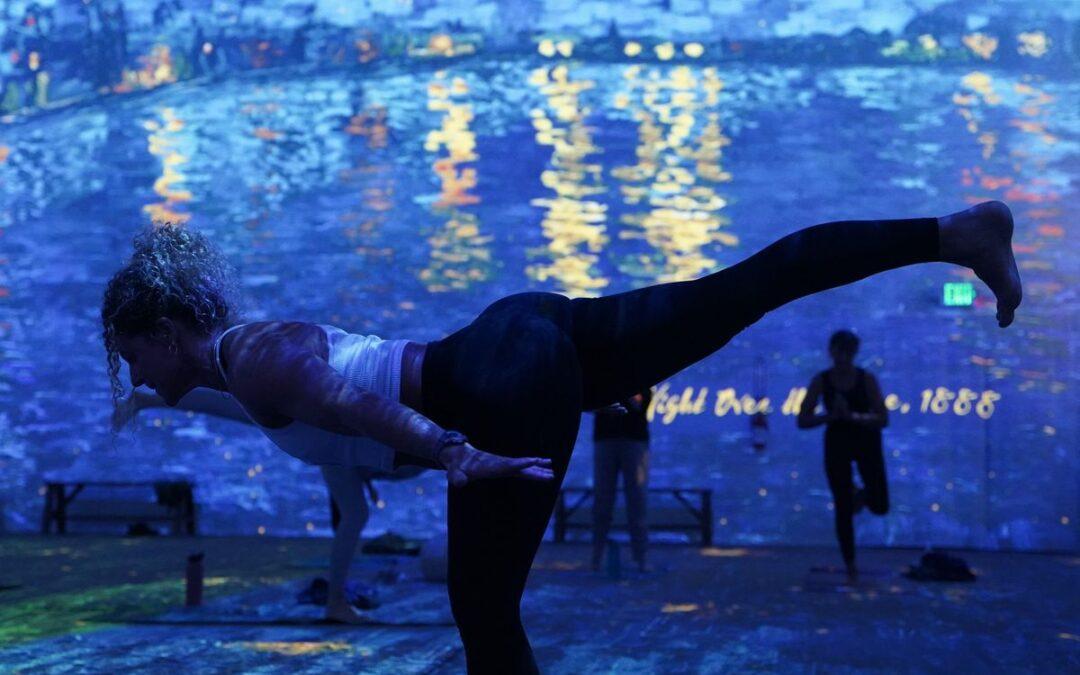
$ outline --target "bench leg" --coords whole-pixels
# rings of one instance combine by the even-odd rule
[[[195,523],[195,504],[193,495],[189,492],[184,502],[185,528],[186,534],[189,536],[194,536],[196,532]]]
[[[566,512],[563,494],[560,492],[557,503],[555,512],[554,531],[554,540],[557,544],[565,542],[566,532]]]
[[[47,486],[45,494],[45,503],[43,511],[41,530],[42,534],[49,534],[53,516],[53,490],[52,486]]]
[[[705,492],[702,497],[703,522],[702,543],[703,547],[713,547],[713,515],[711,493]]]

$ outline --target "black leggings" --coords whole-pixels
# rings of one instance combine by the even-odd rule
[[[826,438],[825,447],[825,468],[828,481],[833,497],[836,534],[845,563],[850,564],[854,562],[855,556],[854,530],[853,526],[854,504],[852,463],[856,463],[863,485],[866,507],[875,515],[885,515],[889,509],[889,500],[884,461],[879,433],[861,434],[866,440],[860,443],[847,439],[841,440]]]
[[[792,300],[901,266],[939,260],[936,218],[904,220],[846,221],[813,226],[791,234],[736,265],[695,280],[655,285],[606,297],[569,299],[554,293],[521,293],[496,301],[468,326],[428,346],[422,373],[423,413],[443,427],[463,431],[477,448],[508,456],[543,456],[552,458],[557,480],[545,484],[514,479],[483,480],[448,492],[449,590],[452,610],[464,643],[469,673],[529,673],[538,671],[520,619],[519,604],[526,580],[569,463],[582,412],[608,405],[658,383],[711,354],[766,313]]]

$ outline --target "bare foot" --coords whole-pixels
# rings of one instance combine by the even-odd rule
[[[342,623],[352,625],[360,625],[370,622],[367,618],[357,612],[345,601],[328,603],[324,615],[324,619],[336,623]]]
[[[939,225],[939,252],[942,260],[968,267],[992,290],[997,300],[997,319],[1000,327],[1006,327],[1013,322],[1015,311],[1022,299],[1022,286],[1012,249],[1013,219],[1008,206],[999,201],[988,201],[938,219]]]
[[[461,487],[472,481],[485,478],[514,477],[540,481],[551,481],[554,477],[550,459],[533,457],[519,458],[510,458],[481,451],[468,444],[450,446],[444,450],[441,459],[447,470],[448,480],[453,487]]]

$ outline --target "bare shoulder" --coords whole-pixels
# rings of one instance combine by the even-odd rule
[[[272,397],[284,385],[291,366],[299,360],[315,358],[326,361],[328,357],[328,347],[325,333],[318,325],[304,322],[257,322],[248,324],[226,337],[221,346],[222,359],[226,366],[230,392],[254,413],[265,412]]]

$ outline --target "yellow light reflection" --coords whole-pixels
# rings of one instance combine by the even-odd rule
[[[989,105],[999,105],[1001,102],[1001,97],[994,92],[992,76],[987,73],[979,71],[975,71],[965,76],[962,80],[962,86],[976,93]]]
[[[592,130],[584,123],[589,111],[580,100],[581,93],[595,87],[592,80],[573,80],[566,65],[539,68],[530,73],[529,82],[547,98],[547,109],[534,109],[531,114],[536,141],[541,145],[553,147],[548,168],[541,173],[541,183],[552,192],[553,196],[534,199],[529,203],[545,210],[540,228],[548,242],[543,254],[550,262],[529,265],[525,270],[528,276],[539,281],[553,279],[559,283],[561,292],[575,296],[596,296],[610,282],[595,269],[599,254],[608,242],[605,225],[607,206],[593,197],[606,191],[601,164],[588,160],[601,151],[592,143]]]
[[[984,72],[974,71],[964,76],[961,81],[961,87],[967,91],[961,92],[955,92],[953,96],[953,103],[957,105],[957,112],[965,121],[968,132],[975,136],[978,142],[983,148],[982,154],[984,159],[989,159],[995,152],[998,139],[997,133],[990,131],[984,131],[980,129],[978,109],[981,103],[990,106],[996,106],[1001,104],[1002,100],[1000,96],[994,89],[992,76]]]
[[[222,643],[223,647],[245,649],[257,652],[270,653],[286,656],[305,656],[336,652],[350,652],[355,648],[350,643],[342,641],[241,641]],[[372,652],[369,648],[359,647],[355,650],[362,656],[369,656]]]
[[[619,234],[622,239],[643,239],[656,253],[632,259],[621,267],[626,274],[663,282],[695,278],[718,267],[717,261],[705,254],[705,249],[717,245],[736,246],[739,239],[724,229],[730,222],[720,214],[728,202],[713,186],[732,180],[732,175],[722,167],[722,150],[731,140],[723,134],[717,109],[723,84],[715,68],[696,69],[686,66],[644,69],[633,65],[624,72],[627,90],[618,95],[638,123],[637,163],[615,168],[611,174],[621,182],[620,190],[625,205],[638,208],[621,217],[621,222],[631,227]]]
[[[370,149],[377,149],[387,147],[389,131],[387,124],[387,109],[383,106],[375,106],[370,109],[362,111],[358,115],[353,115],[345,129],[346,133],[366,138]]]
[[[153,190],[163,201],[143,206],[143,211],[149,215],[153,223],[157,225],[168,223],[184,223],[190,219],[191,214],[176,210],[177,206],[192,199],[191,192],[181,187],[186,179],[180,168],[188,162],[188,158],[177,150],[180,140],[178,134],[184,127],[183,121],[177,117],[172,108],[163,108],[160,120],[151,120],[144,123],[143,127],[150,132],[148,139],[148,149],[151,154],[160,158],[162,167],[161,174],[153,183]]]
[[[389,143],[388,113],[386,107],[379,105],[371,105],[352,115],[344,129],[346,133],[366,140],[366,149],[356,154],[356,165],[338,172],[342,183],[360,194],[360,209],[349,209],[338,215],[338,220],[343,224],[342,233],[353,246],[354,252],[360,257],[387,259],[393,256],[394,248],[379,244],[382,230],[394,206],[395,175],[385,151]],[[353,304],[350,298],[342,298],[342,306],[349,306]],[[340,314],[330,318],[336,322],[341,321]]]
[[[428,86],[428,110],[442,114],[439,128],[430,131],[425,140],[424,149],[435,156],[431,166],[440,183],[440,194],[431,209],[446,221],[427,239],[431,249],[431,259],[426,268],[420,272],[420,278],[431,293],[464,289],[489,277],[493,263],[489,245],[493,237],[482,235],[478,216],[465,208],[479,203],[480,197],[472,192],[478,181],[477,171],[471,164],[477,160],[475,135],[470,128],[473,117],[472,106],[460,100],[469,94],[468,82],[458,76],[448,80],[445,72],[438,72]]]

